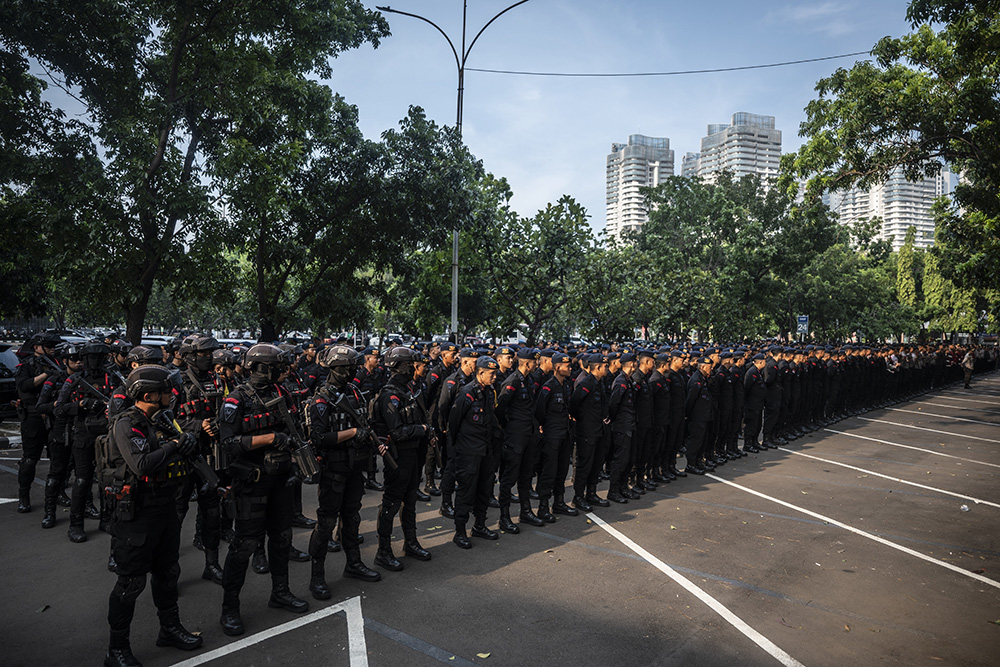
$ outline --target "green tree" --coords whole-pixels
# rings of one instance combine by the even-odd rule
[[[12,0],[0,5],[0,42],[9,52],[24,53],[40,63],[86,107],[86,120],[97,138],[104,167],[91,184],[97,214],[88,219],[86,233],[91,242],[62,267],[72,266],[91,291],[94,301],[113,302],[125,313],[129,340],[138,341],[154,286],[201,289],[213,269],[222,269],[216,251],[227,239],[226,219],[213,203],[220,193],[212,177],[219,149],[229,145],[238,120],[250,112],[273,119],[295,111],[301,100],[285,93],[294,88],[260,84],[301,80],[311,73],[330,76],[329,58],[367,42],[375,44],[389,32],[383,17],[354,0],[313,3],[253,0],[237,3],[214,0],[196,0],[179,4],[143,0],[125,5],[113,0],[35,2]]]
[[[504,190],[506,183],[495,184],[491,200],[496,206],[484,206],[472,230],[477,247],[476,261],[483,267],[495,293],[499,320],[511,327],[522,325],[529,345],[536,342],[546,326],[554,324],[565,313],[580,287],[580,277],[594,244],[586,210],[571,197],[564,194],[556,203],[550,203],[531,218],[518,216],[508,208],[509,190]],[[497,326],[505,331],[507,326]]]
[[[914,32],[899,38],[885,37],[873,47],[874,62],[859,62],[849,69],[840,69],[817,84],[818,98],[806,106],[807,118],[799,132],[807,140],[798,152],[783,156],[784,186],[793,187],[796,178],[809,176],[809,196],[817,197],[826,191],[854,186],[866,187],[887,178],[898,166],[910,180],[938,173],[942,161],[962,176],[954,196],[958,204],[943,221],[941,235],[961,254],[954,268],[956,281],[968,287],[991,287],[1000,271],[1000,155],[1000,85],[1000,49],[996,48],[1000,35],[1000,0],[911,0],[906,14]]]
[[[904,243],[898,253],[896,264],[897,271],[896,278],[896,289],[898,301],[902,304],[911,307],[917,307],[917,285],[915,273],[915,266],[914,251],[916,228],[910,225],[905,235]]]

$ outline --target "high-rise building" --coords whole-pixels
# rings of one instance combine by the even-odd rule
[[[624,233],[638,230],[648,219],[644,198],[639,191],[641,187],[658,185],[674,174],[674,152],[670,148],[668,138],[658,138],[635,134],[629,136],[627,144],[613,143],[606,165],[606,235],[610,238],[620,239]]]
[[[846,191],[838,197],[831,197],[831,209],[839,215],[841,224],[847,224],[859,219],[882,218],[880,237],[890,241],[894,251],[898,251],[904,243],[906,232],[911,225],[916,229],[915,246],[926,248],[932,247],[934,242],[935,223],[931,214],[931,206],[936,198],[950,193],[950,173],[944,169],[935,177],[924,177],[914,183],[906,179],[901,168],[896,168],[884,183],[876,184],[866,190],[854,188]]]
[[[708,124],[707,135],[701,139],[701,149],[699,153],[686,153],[683,158],[681,175],[687,177],[699,176],[710,181],[714,179],[714,174],[724,170],[732,172],[736,178],[755,173],[766,180],[777,177],[781,154],[781,131],[775,128],[775,117],[741,112],[733,113],[731,124]]]

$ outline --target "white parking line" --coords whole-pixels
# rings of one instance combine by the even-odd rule
[[[968,496],[938,488],[925,485],[869,470],[803,453],[782,447],[777,448],[783,451],[833,465],[839,466],[897,482],[970,501],[976,504],[982,504],[1000,508],[1000,504]]]
[[[350,667],[368,667],[367,649],[364,634],[364,621],[361,609],[360,597],[355,597],[337,604],[293,620],[216,649],[175,664],[173,667],[194,667],[227,655],[337,613],[344,612],[347,619]]]
[[[712,474],[706,474],[705,476],[759,497],[770,501],[839,527],[863,537],[916,557],[933,564],[940,566],[994,587],[1000,589],[1000,583],[991,579],[940,560],[931,557],[831,518],[762,493]]]
[[[948,397],[942,396],[942,398],[947,398],[947,400],[954,400],[966,402],[981,403],[991,405],[997,405],[999,401],[986,401],[974,399],[964,398],[959,398],[957,395],[953,397],[949,395]],[[968,396],[960,392],[942,392],[949,394],[957,394],[963,396]]]
[[[944,415],[922,411],[909,410],[898,408],[885,408],[889,411],[895,411],[942,418],[949,419],[956,421],[966,422],[979,424],[996,427],[1000,425],[994,422],[990,422],[972,419]]]
[[[726,607],[689,580],[593,513],[588,513],[587,517],[641,557],[691,593],[752,641],[771,655],[783,665],[787,667],[804,667],[799,662],[737,616]]]
[[[944,407],[952,409],[957,409],[965,411],[982,412],[993,414],[1000,414],[1000,410],[992,410],[988,408],[968,407],[946,404],[934,403],[927,401],[914,401],[913,403],[938,407]],[[952,400],[947,397],[939,397],[939,400]]]
[[[1000,443],[1000,440],[993,439],[955,433],[900,423],[876,419],[861,417],[856,417],[861,420],[882,423],[931,432],[958,437],[996,443]]]
[[[826,428],[823,430],[858,439],[867,440],[893,446],[915,450],[938,456],[955,459],[966,462],[1000,468],[1000,464],[997,464],[970,459],[920,447],[898,443],[842,431]]]

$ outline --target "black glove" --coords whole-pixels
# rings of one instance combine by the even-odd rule
[[[177,440],[178,451],[185,457],[191,457],[197,451],[197,439],[190,433],[184,432]]]
[[[363,443],[367,442],[371,439],[372,433],[370,429],[363,427],[357,427],[355,437],[358,442]]]
[[[291,451],[294,446],[294,441],[288,434],[282,433],[274,433],[274,438],[272,445],[279,450]]]
[[[92,412],[96,410],[100,403],[96,398],[83,398],[80,402],[80,407],[88,412]]]

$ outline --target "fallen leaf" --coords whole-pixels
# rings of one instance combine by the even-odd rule
[[[808,493],[804,491],[802,491],[800,492],[804,495],[808,495]]]
[[[674,525],[670,525],[670,530],[676,530],[676,527]]]
[[[1000,619],[996,620],[990,621],[989,622],[996,625],[1000,625]]]
[[[553,553],[553,550],[551,549],[547,549],[549,550],[545,550],[544,553]]]
[[[587,519],[586,522],[588,524],[592,524],[593,522],[589,519]]]
[[[36,613],[40,613],[44,612],[51,607],[47,604],[36,610]]]
[[[450,658],[449,656],[449,661],[453,661],[455,660],[455,656],[451,656]]]
[[[850,632],[851,630],[850,626],[846,624],[844,626],[845,632]]]
[[[477,653],[477,657],[482,658],[489,658],[491,654],[492,653],[487,652],[485,653]]]

